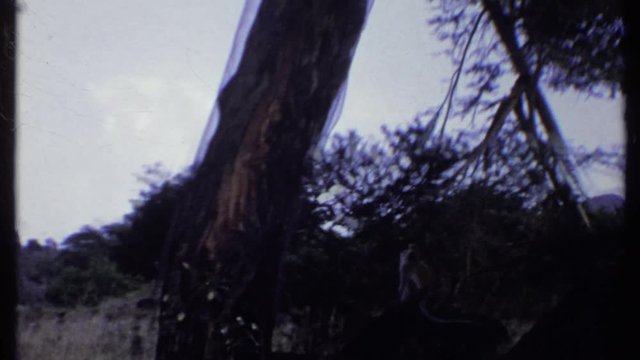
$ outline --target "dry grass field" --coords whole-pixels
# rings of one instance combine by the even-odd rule
[[[19,353],[22,360],[154,360],[157,332],[156,311],[152,309],[144,310],[136,307],[137,300],[148,296],[150,288],[147,286],[119,298],[110,299],[95,307],[62,308],[49,306],[19,306]],[[286,317],[280,319],[278,326],[274,330],[273,346],[275,351],[287,353],[305,353],[305,336],[307,329],[297,327]],[[505,323],[513,342],[505,345],[509,348],[525,333],[531,329],[533,321],[515,320]]]
[[[157,327],[154,310],[144,310],[136,308],[136,301],[149,293],[147,287],[117,299],[110,299],[95,307],[79,307],[71,309],[36,306],[20,306],[19,311],[19,352],[21,360],[114,360],[137,359],[153,359],[154,355]]]

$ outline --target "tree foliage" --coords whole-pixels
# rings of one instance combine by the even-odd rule
[[[116,264],[109,259],[110,245],[103,232],[98,229],[86,226],[79,231],[71,235],[65,239],[55,257],[48,262],[49,267],[47,284],[44,296],[47,301],[55,305],[64,306],[89,305],[96,305],[107,297],[119,296],[138,287],[141,279],[122,273],[118,268]]]
[[[457,0],[453,1],[436,1],[431,10],[431,24],[435,26],[436,33],[442,40],[450,42],[451,47],[448,52],[456,66],[465,60],[470,64],[463,73],[472,77],[468,84],[474,88],[489,92],[500,87],[495,81],[511,71],[508,58],[509,50],[504,48],[500,38],[495,36],[491,27],[493,18],[487,14],[488,6],[492,4],[498,7],[508,22],[512,24],[515,37],[519,42],[528,67],[548,85],[555,89],[564,90],[570,88],[596,95],[607,89],[613,92],[619,89],[622,76],[622,60],[620,46],[623,30],[619,1],[585,0],[554,1],[550,0],[492,0],[486,1]],[[467,59],[461,58],[467,52]]]
[[[418,245],[435,278],[427,295],[431,310],[441,314],[475,313],[499,319],[535,319],[553,306],[555,299],[568,291],[573,281],[591,268],[590,261],[600,264],[607,261],[604,253],[615,259],[619,223],[594,215],[593,231],[587,230],[571,206],[554,201],[556,195],[545,181],[534,182],[527,175],[537,168],[528,158],[517,156],[517,140],[512,138],[513,148],[492,151],[477,171],[461,178],[457,174],[476,136],[471,134],[439,140],[432,123],[423,124],[417,121],[408,127],[386,132],[385,142],[365,142],[354,133],[334,137],[331,147],[315,157],[313,174],[307,177],[303,217],[292,241],[286,264],[283,309],[301,324],[308,320],[318,325],[305,335],[316,340],[307,350],[323,356],[336,353],[345,340],[345,335],[360,331],[371,318],[387,309],[397,301],[398,271],[398,254],[409,244]]]
[[[56,243],[50,239],[43,245],[39,243],[36,239],[29,239],[25,245],[21,247],[18,256],[18,267],[19,271],[18,284],[18,299],[20,304],[31,304],[44,301],[44,295],[49,282],[55,276],[53,266],[55,258],[58,253],[58,249]]]
[[[593,91],[604,86],[612,91],[619,90],[623,67],[620,46],[623,30],[620,7],[620,1],[589,0],[585,1],[576,0],[566,1],[538,0],[511,1],[508,10],[520,25],[517,30],[526,35],[529,43],[525,45],[528,50],[528,58],[537,59],[538,65],[548,67],[544,75],[548,84],[555,88],[564,89],[571,87],[580,90]]]
[[[79,305],[95,305],[107,297],[118,296],[139,286],[143,280],[150,281],[158,276],[158,265],[162,248],[169,229],[170,220],[176,205],[176,200],[186,181],[187,175],[168,177],[157,164],[146,168],[144,174],[139,177],[147,187],[140,192],[140,197],[132,202],[134,206],[132,211],[124,216],[122,221],[106,225],[100,228],[85,226],[67,237],[59,247],[51,239],[43,246],[36,240],[30,240],[22,249],[20,255],[20,298],[23,303],[48,301],[56,305],[70,306]]]
[[[546,182],[558,196],[558,201],[564,203],[578,202],[577,208],[587,225],[590,221],[579,203],[586,198],[575,164],[575,160],[561,133],[560,128],[541,86],[562,90],[573,88],[596,96],[605,88],[614,93],[619,86],[622,66],[619,44],[622,34],[622,27],[617,2],[605,2],[597,0],[582,2],[556,2],[541,0],[504,1],[498,0],[464,1],[438,1],[432,10],[436,13],[431,22],[440,38],[452,43],[448,53],[456,67],[447,95],[441,105],[426,112],[435,121],[441,121],[440,136],[444,134],[448,120],[452,117],[482,121],[489,124],[483,138],[467,156],[467,169],[488,153],[488,147],[503,135],[522,138],[520,151],[533,155],[530,159],[537,169],[531,173],[537,183]],[[460,80],[466,85],[464,91],[458,91]],[[505,86],[511,82],[510,90]]]
[[[116,265],[105,257],[94,256],[88,259],[85,266],[76,266],[63,263],[58,265],[55,275],[47,288],[45,297],[51,304],[63,306],[75,306],[79,305],[94,306],[98,304],[107,297],[116,297],[135,289],[140,285],[140,279],[128,276],[119,272]]]
[[[141,276],[148,281],[157,278],[162,251],[171,226],[171,220],[174,214],[178,200],[184,195],[184,190],[189,177],[188,172],[172,177],[165,175],[155,166],[147,169],[142,177],[147,188],[140,192],[140,198],[132,202],[134,206],[131,212],[125,215],[121,222],[105,226],[104,231],[110,242],[110,248],[109,257],[119,265],[119,269],[128,274]]]

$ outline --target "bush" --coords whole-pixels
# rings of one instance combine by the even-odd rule
[[[41,245],[37,240],[31,239],[24,246],[20,248],[18,265],[19,269],[18,285],[19,304],[34,304],[44,301],[44,294],[47,286],[53,274],[52,272],[54,261],[58,253],[56,243],[52,240],[47,240],[45,245]]]
[[[104,257],[95,257],[89,260],[87,269],[83,269],[75,266],[64,266],[52,280],[46,291],[45,296],[48,301],[55,305],[62,306],[72,306],[81,305],[94,306],[100,303],[104,298],[118,296],[135,289],[141,284],[141,279],[120,273],[114,263]]]

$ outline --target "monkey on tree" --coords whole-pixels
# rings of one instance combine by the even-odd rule
[[[434,282],[433,274],[424,257],[415,244],[410,244],[407,248],[400,253],[399,262],[399,285],[398,289],[400,305],[409,309],[417,307],[417,312],[410,311],[409,314],[420,314],[425,321],[421,321],[425,334],[434,331],[442,336],[457,340],[460,345],[467,348],[482,359],[490,359],[494,357],[499,346],[506,343],[508,336],[505,328],[500,322],[492,319],[474,316],[473,319],[444,319],[430,313],[427,306],[427,295]]]
[[[426,302],[426,295],[428,291],[433,283],[432,274],[433,273],[425,261],[415,244],[409,244],[407,248],[400,253],[399,268],[399,272],[400,278],[398,290],[399,294],[399,300],[401,304],[413,303],[417,303],[420,311],[428,320],[435,323],[454,324],[470,324],[474,322],[468,320],[450,319],[443,319],[433,315],[428,310]]]
[[[414,244],[410,244],[407,248],[400,253],[399,272],[400,276],[399,287],[398,286],[399,299],[401,303],[406,303],[423,295],[430,279],[430,269],[424,261],[420,259],[419,253]]]
[[[417,303],[421,313],[430,321],[437,323],[471,323],[470,321],[464,320],[448,320],[439,318],[431,314],[428,310],[426,302],[426,294],[433,282],[432,277],[432,272],[427,264],[414,244],[409,244],[407,248],[400,253],[399,272],[400,278],[398,290],[400,303],[404,304],[411,303]]]

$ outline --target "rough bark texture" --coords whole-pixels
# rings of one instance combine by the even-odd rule
[[[0,359],[12,360],[16,358],[16,339],[15,335],[17,290],[16,279],[16,257],[15,202],[14,176],[15,170],[15,33],[16,26],[15,17],[15,3],[11,0],[0,0],[0,7],[0,290]]]
[[[219,99],[220,123],[191,185],[191,190],[178,212],[168,242],[160,321],[160,330],[157,359],[219,359],[242,356],[248,358],[256,356],[250,349],[245,353],[230,350],[224,331],[236,325],[235,316],[258,323],[262,331],[261,344],[264,356],[269,353],[275,294],[281,257],[286,246],[287,233],[295,218],[297,199],[307,154],[320,136],[333,102],[346,78],[353,52],[365,20],[368,0],[314,0],[304,1],[264,0],[249,35],[238,70],[221,93]]]

